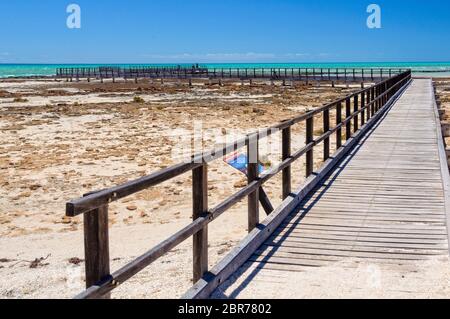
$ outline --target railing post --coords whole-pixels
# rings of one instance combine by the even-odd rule
[[[349,97],[346,101],[346,118],[348,119],[351,115],[351,100]],[[351,128],[351,120],[347,122],[346,127],[346,140],[348,140],[350,139],[352,135]]]
[[[388,85],[386,81],[383,86],[383,93],[386,93],[388,89]],[[388,101],[388,94],[384,94],[384,100],[383,107]]]
[[[372,115],[372,108],[371,104],[370,104],[372,100],[371,99],[371,91],[370,89],[366,91],[367,93],[367,106],[368,104],[367,113],[367,121],[369,121],[371,119]]]
[[[248,182],[249,184],[256,180],[258,180],[259,176],[259,143],[257,134],[249,135],[249,139],[247,149],[248,164],[247,168]],[[254,230],[257,226],[259,222],[259,190],[257,190],[248,196],[248,231],[250,232]]]
[[[193,220],[196,220],[208,212],[208,168],[207,164],[203,164],[201,167],[197,168],[192,171],[193,205]],[[201,279],[208,270],[208,226],[206,226],[193,236],[193,282],[195,283]]]
[[[291,127],[288,127],[282,131],[282,159],[283,161],[289,159],[291,156]],[[288,166],[290,167],[285,168],[282,173],[282,183],[283,199],[285,199],[290,196],[291,192],[291,166]]]
[[[379,101],[378,106],[378,110],[381,109],[381,108],[384,103],[383,102],[382,91],[382,87],[381,83],[378,87],[379,93],[378,93],[380,98]]]
[[[339,125],[342,123],[342,105],[340,101],[336,106],[336,124]],[[342,145],[342,128],[338,128],[336,132],[336,149],[339,149]]]
[[[371,93],[371,102],[373,102],[375,98],[375,88],[372,87],[370,91]],[[372,103],[371,108],[371,113],[373,117],[376,114],[375,109],[375,103]]]
[[[377,112],[378,112],[383,104],[383,98],[381,96],[382,91],[381,90],[381,84],[377,86],[378,91],[377,96],[379,97],[377,105]]]
[[[359,100],[358,95],[355,95],[354,98],[354,112],[358,112],[359,110]],[[357,113],[354,118],[354,132],[358,131],[359,127],[359,116]]]
[[[365,106],[365,94],[364,90],[361,94],[361,125],[362,127],[365,123],[366,119],[366,112],[364,108]]]
[[[377,99],[379,95],[379,93],[378,86],[375,86],[374,91],[374,100],[377,100],[374,103],[374,113],[375,115],[378,111],[378,106],[379,100]]]
[[[328,133],[330,130],[330,112],[328,108],[323,112],[323,129],[324,133]],[[327,137],[324,141],[324,161],[328,160],[330,156],[330,137]]]
[[[314,117],[312,116],[306,120],[306,146],[314,141]],[[306,154],[306,177],[308,177],[313,173],[314,167],[314,151],[312,147]]]
[[[85,257],[86,288],[89,288],[101,281],[110,275],[109,241],[108,216],[108,206],[106,205],[84,214],[84,235]],[[111,295],[109,293],[103,296],[103,299],[110,299]]]

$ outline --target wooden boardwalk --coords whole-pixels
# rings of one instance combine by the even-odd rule
[[[418,262],[448,255],[447,203],[448,173],[433,92],[431,80],[416,79],[380,122],[359,141],[357,145],[324,180],[319,186],[314,189],[288,217],[275,232],[233,276],[213,293],[213,297],[273,298],[271,286],[267,284],[267,271],[277,271],[285,274],[286,278],[297,272],[304,272],[306,276],[319,267],[330,267],[340,262],[367,263],[381,267],[394,264],[400,272],[414,266]],[[298,285],[299,296],[305,296],[299,291],[313,288],[306,285]],[[324,280],[332,281],[337,279],[330,276]],[[319,289],[328,289],[326,283]],[[352,287],[352,281],[347,286]]]
[[[256,298],[361,297],[450,296],[449,242],[450,209],[449,200],[450,180],[439,115],[431,79],[411,79],[411,72],[407,71],[384,80],[312,111],[282,122],[273,127],[249,134],[241,139],[208,152],[195,155],[187,161],[115,187],[90,193],[66,204],[66,217],[84,215],[86,289],[75,298],[109,298],[112,291],[189,238],[193,239],[193,286],[183,298]],[[192,174],[193,221],[175,234],[114,272],[110,272],[108,208],[111,203],[189,172]],[[208,163],[243,148],[247,148],[248,185],[214,207],[208,207]],[[248,199],[248,236],[215,266],[209,269],[208,226],[240,201]],[[282,163],[267,172],[258,174],[258,143],[278,131],[282,141]],[[261,196],[264,184],[278,174],[282,174],[283,204],[273,209],[269,197]],[[291,166],[303,156],[306,164],[306,182],[296,190],[292,189]],[[291,126],[305,122],[306,137],[305,146],[294,152],[291,148]],[[314,147],[323,147],[323,165],[314,172]],[[315,135],[314,119],[321,116],[324,133]],[[337,152],[330,154],[330,137],[336,138]],[[268,216],[261,222],[260,201]],[[374,296],[367,291],[376,286],[380,288]],[[388,284],[380,284],[382,275],[388,278]],[[361,279],[372,282],[368,287],[361,283]],[[369,271],[361,275],[360,267]]]

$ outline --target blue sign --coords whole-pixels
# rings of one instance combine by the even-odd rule
[[[248,159],[247,155],[237,152],[234,153],[224,158],[224,160],[226,163],[242,173],[246,175],[247,175]],[[259,171],[260,175],[263,171],[264,173],[264,168],[260,163],[259,167]]]

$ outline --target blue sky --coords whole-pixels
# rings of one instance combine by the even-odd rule
[[[105,63],[216,62],[343,62],[450,61],[450,1],[442,0],[350,0],[127,0],[16,0],[0,2],[0,63]],[[66,28],[66,7],[72,3],[78,3],[82,10],[82,28],[77,31]],[[372,3],[380,4],[382,11],[382,29],[369,29],[366,25],[366,7]]]

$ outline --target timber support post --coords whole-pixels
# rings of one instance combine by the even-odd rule
[[[110,275],[109,235],[108,220],[108,205],[104,205],[94,210],[84,213],[84,235],[85,257],[86,289],[100,282]],[[102,299],[110,299],[110,294],[105,294]]]
[[[193,219],[194,221],[207,213],[208,209],[208,164],[204,164],[201,166],[193,170],[192,173],[193,211]],[[208,270],[208,226],[206,225],[193,236],[193,282],[195,283],[201,279]]]
[[[255,181],[259,179],[259,153],[258,149],[259,147],[258,134],[254,134],[249,136],[248,144],[247,149],[247,157],[248,163],[247,167],[248,181],[248,185]],[[259,189],[251,193],[248,197],[248,231],[250,232],[254,230],[259,222]]]
[[[288,127],[282,131],[282,159],[283,161],[289,159],[291,156],[291,127]],[[283,199],[285,199],[290,196],[291,192],[291,165],[283,170],[282,185],[283,195]]]

